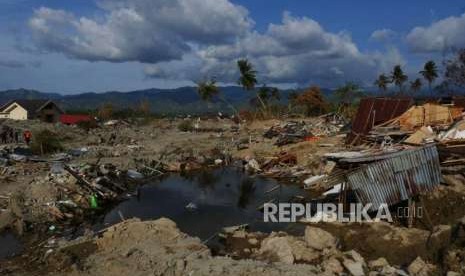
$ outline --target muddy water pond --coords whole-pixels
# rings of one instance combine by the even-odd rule
[[[296,223],[263,223],[263,213],[259,211],[259,207],[272,200],[276,202],[289,202],[293,196],[305,194],[303,190],[296,184],[281,184],[272,179],[249,175],[236,168],[222,168],[209,171],[203,171],[188,176],[178,174],[170,175],[162,179],[139,188],[138,195],[123,202],[107,213],[104,219],[105,225],[121,222],[121,217],[128,218],[136,217],[145,220],[167,217],[175,221],[180,229],[192,236],[196,236],[202,239],[206,239],[218,232],[224,227],[245,224],[249,224],[251,231],[260,231],[264,232],[281,231],[298,234],[303,232],[303,227]]]

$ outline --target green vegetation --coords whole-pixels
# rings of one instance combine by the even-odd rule
[[[397,65],[395,66],[394,66],[391,76],[392,81],[395,85],[399,87],[399,94],[403,94],[403,84],[408,81],[408,76],[404,74],[403,69],[402,71],[401,65]]]
[[[182,122],[178,124],[177,129],[184,132],[189,132],[194,130],[194,128],[192,120],[183,120]]]
[[[43,130],[33,133],[31,147],[31,149],[34,154],[38,154],[42,155],[46,154],[55,153],[62,151],[63,147],[60,139],[57,134],[47,129],[43,129]]]

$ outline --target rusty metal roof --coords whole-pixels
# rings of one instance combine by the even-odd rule
[[[356,116],[353,121],[351,132],[348,136],[347,143],[354,144],[358,142],[361,137],[366,135],[372,128],[374,126],[381,124],[399,116],[405,112],[413,103],[412,98],[401,98],[403,97],[396,98],[373,97],[369,98],[363,98],[360,103]]]
[[[349,186],[355,193],[359,202],[363,204],[372,203],[371,211],[375,211],[379,209],[381,204],[393,205],[425,191],[430,191],[439,185],[441,177],[438,153],[435,144],[418,149],[406,150],[391,155],[390,158],[363,166],[358,170],[347,175]]]

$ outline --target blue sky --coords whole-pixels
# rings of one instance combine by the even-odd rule
[[[354,81],[369,87],[379,73],[388,73],[394,64],[401,64],[411,79],[419,77],[417,73],[426,60],[433,59],[440,65],[444,54],[451,48],[465,47],[465,4],[463,0],[449,0],[446,4],[440,1],[423,0],[403,1],[398,0],[386,2],[362,0],[353,1],[319,0],[306,1],[298,0],[126,0],[0,0],[0,89],[27,88],[67,94],[89,91],[130,90],[154,87],[174,87],[190,85],[199,80],[213,77],[226,84],[234,83],[237,76],[235,61],[239,58],[248,57],[259,72],[260,82],[290,87],[313,85],[335,87],[347,81]]]

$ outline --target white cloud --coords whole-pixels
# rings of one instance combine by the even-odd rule
[[[264,33],[254,30],[254,21],[249,17],[247,9],[225,0],[104,0],[97,3],[104,13],[101,18],[78,17],[66,11],[43,8],[37,9],[29,22],[37,45],[47,51],[63,53],[71,58],[93,61],[123,62],[134,61],[147,64],[144,73],[149,77],[166,79],[197,80],[205,76],[214,76],[221,82],[236,82],[238,75],[236,64],[237,59],[246,57],[250,59],[260,73],[259,77],[262,82],[273,83],[296,83],[304,85],[309,83],[331,86],[347,81],[355,81],[371,84],[376,75],[396,63],[403,63],[399,52],[391,49],[386,52],[362,53],[347,32],[329,33],[315,20],[305,17],[295,17],[285,11],[281,22],[277,24],[270,24]]]
[[[409,46],[412,51],[425,53],[432,52],[440,52],[452,49],[465,47],[465,13],[458,17],[452,16],[435,22],[427,27],[416,27],[408,34],[406,39]]]
[[[398,34],[394,31],[390,29],[378,29],[380,30],[376,30],[371,34],[370,39],[375,41],[382,42],[386,42],[390,41],[396,37],[397,35]]]
[[[233,44],[213,45],[200,49],[195,57],[189,57],[197,60],[198,69],[194,71],[191,66],[183,66],[184,62],[170,62],[161,66],[150,66],[146,73],[154,77],[175,76],[185,77],[191,72],[192,79],[199,78],[203,74],[207,76],[215,76],[219,79],[226,82],[233,82],[237,80],[238,74],[235,62],[240,58],[246,57],[250,59],[259,73],[259,79],[264,82],[271,83],[297,83],[303,85],[311,83],[327,86],[333,86],[350,80],[370,84],[378,73],[391,69],[394,64],[404,63],[400,54],[395,48],[389,48],[387,52],[361,53],[358,48],[347,33],[333,33],[325,31],[319,23],[306,17],[295,17],[285,12],[281,24],[270,24],[266,32],[260,33],[252,30],[246,35],[238,39]]]
[[[100,2],[101,7],[105,10],[105,18],[92,18],[84,17],[78,18],[72,14],[62,10],[56,10],[43,7],[35,11],[34,16],[30,19],[29,23],[37,43],[41,48],[50,51],[62,52],[70,57],[92,61],[110,61],[114,62],[137,61],[145,63],[153,63],[178,59],[191,50],[191,44],[209,44],[224,43],[232,40],[244,33],[254,24],[248,17],[247,10],[226,0],[159,0],[155,1],[147,0],[117,0]]]

